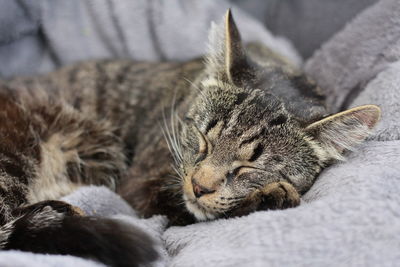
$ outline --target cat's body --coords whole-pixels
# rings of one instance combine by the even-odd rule
[[[156,201],[157,197],[151,198],[147,190],[163,195],[160,189],[169,185],[176,175],[171,164],[173,160],[163,133],[164,118],[169,120],[172,105],[185,111],[194,96],[191,82],[205,69],[201,58],[185,63],[145,63],[130,61],[91,61],[65,68],[47,75],[24,78],[17,78],[9,81],[2,88],[10,88],[18,102],[22,104],[30,121],[32,116],[40,116],[42,123],[45,127],[54,123],[54,118],[35,114],[34,110],[54,111],[52,115],[61,117],[56,120],[58,126],[38,139],[42,156],[47,153],[50,158],[59,150],[63,150],[62,155],[66,159],[48,162],[63,175],[53,180],[54,173],[33,178],[38,185],[31,188],[25,199],[21,198],[17,205],[24,203],[29,204],[48,199],[57,199],[75,190],[80,186],[91,184],[105,185],[120,192],[137,209],[146,216],[169,213],[174,216],[175,212],[170,212],[163,205],[176,209],[178,203],[182,203],[181,198],[174,203],[167,201]],[[80,120],[79,126],[73,127],[68,119],[64,120],[60,113],[60,109],[64,109]],[[91,163],[98,166],[89,171],[78,171],[85,159],[90,161],[83,165],[91,169]],[[94,137],[95,131],[87,132],[92,126],[105,134],[104,138]],[[70,142],[76,145],[69,147]],[[7,90],[5,94],[11,93]],[[183,205],[180,210],[184,210]]]
[[[1,223],[0,244],[2,248],[91,256],[112,265],[132,265],[156,258],[150,242],[141,232],[111,221],[83,216],[79,210],[62,202],[51,202],[87,184],[105,185],[117,190],[141,215],[166,214],[172,224],[185,224],[204,219],[245,214],[260,209],[293,207],[299,204],[299,194],[308,190],[323,167],[340,156],[343,151],[362,141],[379,118],[379,110],[373,106],[367,106],[322,119],[326,114],[322,94],[318,88],[295,68],[263,46],[252,43],[244,53],[236,27],[228,12],[224,37],[214,48],[206,63],[199,59],[183,63],[141,63],[129,61],[104,61],[84,63],[41,76],[26,78],[18,78],[0,83],[0,157]],[[90,242],[101,243],[88,250],[83,245],[70,249],[70,242],[56,237],[73,236],[77,233],[84,234]],[[89,224],[99,231],[97,236],[83,226]],[[140,238],[140,243],[128,242]],[[122,251],[126,254],[112,256]]]

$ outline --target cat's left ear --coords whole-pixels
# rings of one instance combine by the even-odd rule
[[[210,75],[225,79],[236,84],[240,82],[249,71],[249,65],[245,50],[242,43],[239,31],[233,18],[231,10],[229,8],[225,16],[224,25],[218,25],[212,24],[209,39],[209,54],[207,58],[207,68]]]
[[[379,107],[375,105],[366,105],[353,108],[327,117],[319,121],[313,123],[306,127],[306,132],[312,136],[321,146],[324,151],[323,154],[326,154],[327,160],[334,159],[342,159],[342,153],[347,150],[352,150],[357,145],[366,139],[371,132],[372,128],[379,122],[381,112]]]

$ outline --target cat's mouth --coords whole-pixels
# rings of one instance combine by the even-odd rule
[[[186,208],[190,213],[194,215],[196,219],[200,221],[211,220],[221,217],[229,216],[231,210],[236,208],[240,202],[245,198],[236,196],[227,188],[220,188],[211,192],[207,192],[205,193],[197,190],[195,185],[191,180],[193,179],[185,179],[183,185],[183,198]]]
[[[197,220],[200,221],[212,220],[221,217],[229,217],[232,212],[242,205],[240,204],[246,199],[246,195],[242,196],[236,196],[227,190],[218,190],[212,193],[196,197],[191,183],[184,183],[183,190],[183,198],[186,208],[190,213],[194,215]]]
[[[191,198],[185,195],[183,196],[187,210],[192,213],[196,218],[198,220],[202,221],[215,219],[215,218],[219,216],[214,212],[210,211],[207,207],[205,207],[196,199]]]

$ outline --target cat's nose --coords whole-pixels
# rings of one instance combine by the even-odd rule
[[[203,186],[198,184],[198,183],[193,180],[192,183],[193,187],[193,191],[196,198],[199,198],[204,195],[213,193],[217,190],[213,189],[207,188]]]

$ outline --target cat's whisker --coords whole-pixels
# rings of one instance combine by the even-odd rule
[[[179,117],[175,109],[175,104],[176,98],[174,94],[173,103],[171,107],[171,117],[170,119],[171,123],[170,127],[171,126],[173,142],[175,150],[179,157],[181,162],[183,157],[182,156],[182,149],[180,141],[180,139],[177,134],[179,131],[179,126],[177,122],[176,123],[176,118]]]
[[[179,200],[176,202],[178,206],[179,205],[185,205],[185,201],[182,199],[180,200]]]
[[[182,183],[182,179],[179,177],[171,174],[171,175],[168,176],[168,183],[163,184],[162,189],[165,189],[172,193],[175,196],[180,194]],[[171,189],[173,190],[168,190]]]
[[[176,122],[177,120],[176,126],[178,130],[181,130],[183,125],[183,122],[177,112],[175,112],[175,116]],[[178,138],[177,141],[179,142],[177,142],[180,149],[182,149],[182,145],[181,138]]]
[[[201,88],[197,85],[188,79],[187,78],[183,78],[189,83],[190,83],[193,88],[199,93],[201,98],[202,98],[202,100],[208,104],[210,104],[210,101],[205,94],[203,90],[201,90]]]
[[[173,156],[175,164],[178,166],[181,164],[182,160],[182,155],[180,151],[180,147],[177,144],[176,132],[175,131],[173,126],[171,132],[171,127],[168,125],[164,109],[163,108],[162,114],[163,120],[163,124],[165,124],[161,127],[165,140],[166,138],[168,148],[171,153]],[[174,123],[174,121],[171,122]]]
[[[162,128],[163,132],[163,134],[167,142],[168,147],[172,155],[173,155],[175,164],[178,166],[182,163],[182,150],[180,142],[178,136],[177,138],[177,133],[178,131],[177,126],[178,126],[175,120],[176,116],[175,106],[176,98],[176,92],[173,97],[173,104],[172,102],[170,113],[171,111],[169,122],[169,126],[167,120],[165,113],[165,109],[164,108],[162,112],[163,120],[163,124],[164,124]]]
[[[162,133],[166,141],[167,145],[168,148],[171,154],[176,165],[179,165],[180,162],[178,157],[177,157],[176,153],[173,148],[171,141],[171,139],[169,131],[167,127],[165,126],[160,125],[161,127]]]
[[[174,169],[176,172],[177,170],[176,175],[172,174],[171,174],[168,176],[174,180],[171,180],[171,182],[172,182],[181,184],[182,182],[182,177],[180,173],[179,174],[178,170]],[[172,167],[174,168],[173,164]]]
[[[176,166],[172,165],[171,166],[176,173],[179,177],[182,181],[184,178],[182,174]]]
[[[170,112],[170,125],[172,140],[174,147],[178,155],[180,156],[178,151],[177,150],[177,141],[176,134],[175,129],[176,131],[175,124],[174,116],[175,112],[176,98],[176,90],[174,93],[172,102]]]

